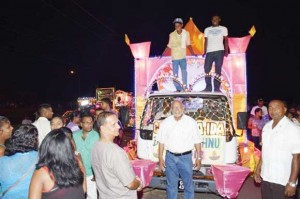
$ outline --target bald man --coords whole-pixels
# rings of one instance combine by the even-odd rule
[[[295,195],[297,187],[297,178],[299,173],[300,149],[300,128],[291,121],[285,116],[287,109],[285,102],[278,100],[272,100],[269,104],[268,108],[269,114],[272,120],[263,127],[262,134],[262,155],[254,175],[254,178],[257,183],[261,183],[262,199],[281,199],[293,197]]]
[[[178,180],[180,174],[184,187],[184,199],[194,199],[194,189],[192,180],[193,168],[192,155],[192,151],[195,147],[197,152],[197,156],[195,161],[194,168],[197,170],[199,170],[201,166],[201,146],[202,138],[196,121],[191,117],[184,114],[184,109],[183,105],[181,101],[175,100],[172,104],[171,109],[172,115],[166,118],[160,125],[157,137],[159,144],[159,160],[160,168],[165,171],[166,176],[167,180],[167,187],[166,187],[168,199],[177,199],[178,189]],[[164,159],[163,152],[166,148],[166,155]]]

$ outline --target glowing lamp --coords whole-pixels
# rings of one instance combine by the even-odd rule
[[[241,37],[242,38],[230,37],[228,39],[228,43],[230,51],[230,53],[245,53],[247,49],[251,36],[252,35],[247,35],[249,36]]]
[[[150,53],[150,48],[151,42],[143,42],[141,43],[137,43],[129,44],[131,51],[135,59],[148,58]]]

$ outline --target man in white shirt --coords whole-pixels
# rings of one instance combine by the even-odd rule
[[[255,116],[255,109],[257,108],[261,108],[262,110],[262,116],[263,118],[268,117],[268,112],[267,108],[264,104],[264,100],[261,98],[260,97],[257,101],[257,105],[253,107],[252,108],[250,114],[253,116]]]
[[[54,113],[50,104],[41,104],[37,112],[38,119],[36,119],[36,121],[32,123],[38,129],[38,133],[39,145],[41,144],[44,138],[51,130],[50,120],[53,116]]]
[[[167,187],[166,187],[168,199],[172,199],[177,198],[178,190],[178,184],[179,174],[183,182],[184,187],[184,199],[194,199],[194,190],[192,178],[193,172],[192,151],[195,146],[197,153],[197,155],[194,166],[195,170],[199,170],[201,166],[201,146],[202,138],[198,128],[197,123],[193,118],[184,114],[184,110],[182,102],[176,99],[172,104],[171,109],[173,114],[165,119],[161,124],[158,132],[157,139],[159,143],[159,161],[160,167],[163,171],[165,170],[167,181]],[[165,159],[163,156],[164,149],[166,149],[166,154]]]
[[[287,109],[286,104],[280,100],[272,100],[269,104],[269,113],[272,120],[263,127],[262,134],[262,155],[254,175],[255,182],[261,183],[262,198],[267,199],[271,198],[282,199],[289,197],[293,197],[296,193],[298,177],[300,166],[300,128],[285,116]]]
[[[204,48],[204,52],[203,56],[205,57],[204,69],[206,74],[209,74],[211,71],[213,63],[214,61],[215,67],[215,73],[220,76],[222,68],[224,55],[225,56],[227,57],[229,49],[228,46],[228,31],[226,27],[220,25],[221,18],[217,15],[213,15],[211,20],[212,24],[212,26],[205,28],[204,32],[205,42]],[[211,92],[212,90],[211,78],[212,77],[209,76],[205,77],[206,85],[205,91]],[[215,79],[214,80],[214,91],[216,92],[220,91],[220,81]]]

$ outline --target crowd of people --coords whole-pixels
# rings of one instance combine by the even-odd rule
[[[97,109],[93,114],[85,112],[75,111],[71,114],[66,124],[66,118],[55,114],[50,104],[41,104],[36,113],[37,118],[33,123],[18,125],[15,130],[8,118],[4,116],[0,116],[0,195],[2,199],[7,199],[16,198],[20,199],[55,198],[89,199],[106,198],[137,198],[137,191],[143,187],[143,183],[135,174],[126,153],[120,146],[119,140],[122,130],[122,126],[118,116],[111,106],[111,101],[107,98],[101,100],[101,108]]]
[[[16,198],[21,199],[26,198],[33,199],[46,198],[95,199],[99,198],[108,199],[126,198],[131,199],[137,198],[137,192],[143,189],[143,182],[134,172],[126,152],[119,146],[123,136],[123,127],[118,115],[112,108],[112,101],[108,98],[102,98],[101,103],[101,109],[96,109],[94,113],[87,112],[73,111],[68,118],[55,114],[50,104],[41,104],[36,113],[35,121],[25,118],[20,126],[14,129],[8,118],[0,115],[0,195],[2,199]],[[247,122],[248,137],[262,153],[261,157],[254,175],[255,182],[261,183],[262,195],[264,199],[275,198],[290,198],[296,195],[300,165],[300,106],[289,108],[283,100],[271,100],[267,107],[263,99],[258,99],[257,104],[251,108]],[[168,199],[177,199],[179,176],[182,180],[184,187],[184,198],[189,199],[194,199],[193,168],[197,170],[201,169],[201,144],[203,140],[196,122],[193,118],[185,114],[183,104],[180,100],[176,100],[170,105],[166,100],[163,104],[163,110],[156,115],[156,119],[164,118],[160,125],[157,136],[157,140],[159,144],[159,167],[166,174],[167,184],[166,188]],[[224,56],[228,56],[228,29],[220,24],[221,19],[219,15],[213,15],[211,21],[212,25],[204,30],[205,46],[203,57],[205,57],[204,69],[207,74],[211,72],[213,61],[215,64],[215,73],[220,76]],[[163,54],[169,49],[171,50],[173,73],[177,78],[180,66],[182,77],[183,87],[175,83],[176,91],[183,91],[187,88],[186,55],[186,47],[190,50],[191,54],[195,55],[191,46],[189,32],[183,29],[183,22],[181,18],[176,18],[173,22],[175,27],[174,31],[170,33],[167,47]],[[205,92],[220,92],[220,82],[214,81],[214,88],[212,85],[211,76],[205,77],[206,85]],[[192,161],[192,149],[196,149],[196,155],[194,165]]]

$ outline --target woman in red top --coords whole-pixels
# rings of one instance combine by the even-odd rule
[[[78,159],[75,154],[72,145],[70,138],[67,135],[62,128],[53,130],[49,133],[47,135],[44,140],[43,140],[39,149],[39,160],[37,164],[36,169],[31,180],[29,194],[29,199],[55,199],[59,198],[70,199],[85,199],[85,190],[84,173],[80,167]]]

